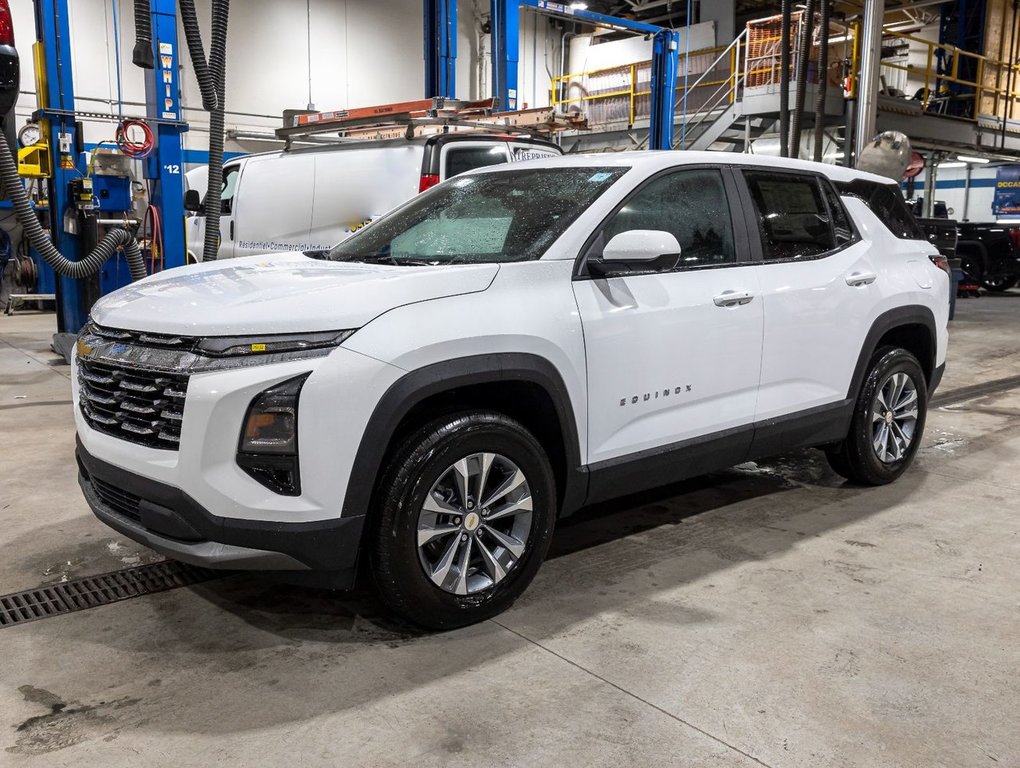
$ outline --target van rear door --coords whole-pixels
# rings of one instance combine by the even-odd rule
[[[522,141],[514,141],[509,143],[510,159],[511,162],[520,162],[528,160],[541,159],[561,156],[562,152],[558,148]]]
[[[442,181],[468,171],[483,167],[507,163],[510,159],[508,141],[480,141],[460,141],[444,143],[441,149],[440,158],[440,181]]]

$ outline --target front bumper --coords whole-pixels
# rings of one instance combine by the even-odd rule
[[[76,452],[79,469],[79,482],[89,506],[99,519],[122,534],[171,558],[198,566],[229,569],[330,572],[329,585],[337,587],[352,586],[365,517],[357,516],[307,522],[288,523],[220,517],[212,514],[181,489],[126,471],[92,456],[78,439]]]

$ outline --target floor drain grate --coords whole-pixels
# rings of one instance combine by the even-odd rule
[[[87,609],[132,598],[191,585],[226,575],[224,571],[214,571],[171,561],[164,561],[37,588],[0,596],[0,628]]]

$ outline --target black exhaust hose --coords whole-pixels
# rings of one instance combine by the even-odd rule
[[[136,40],[132,57],[134,65],[144,69],[154,69],[154,63],[152,23],[150,0],[134,0],[134,11]]]
[[[828,55],[829,33],[830,0],[819,0],[820,6],[820,44],[818,68],[818,80],[815,104],[813,152],[813,160],[820,163],[823,159],[822,144],[824,137],[825,106],[828,83]]]
[[[199,86],[204,109],[208,112],[215,110],[218,102],[215,83],[210,74],[196,13],[194,0],[180,0],[179,4],[181,13],[182,23],[191,60]]]
[[[782,0],[781,8],[780,67],[780,156],[789,157],[789,94],[790,72],[790,49],[792,0]]]
[[[215,260],[219,245],[221,205],[211,205],[211,201],[219,202],[222,192],[222,174],[224,130],[226,40],[229,12],[229,0],[212,0],[212,30],[209,59],[205,58],[204,47],[198,23],[194,0],[180,0],[181,15],[189,51],[202,96],[203,106],[210,114],[209,155],[209,170],[206,200],[206,227],[203,248],[203,261]]]
[[[223,167],[225,114],[225,74],[227,33],[229,10],[229,0],[214,0],[212,7],[212,29],[208,66],[215,87],[217,98],[217,108],[210,113],[209,158],[209,171],[207,201],[216,201],[214,217],[210,217],[207,209],[203,249],[203,261],[209,261],[216,258],[220,242],[220,219],[222,209],[220,203],[223,185]]]
[[[814,0],[806,0],[805,9],[801,15],[801,35],[799,43],[796,79],[795,104],[791,121],[790,132],[789,157],[796,158],[800,157],[801,138],[800,133],[806,93],[807,75],[812,38],[814,14]]]
[[[147,274],[143,257],[134,236],[123,228],[109,229],[91,252],[79,260],[69,260],[60,253],[40,224],[30,201],[22,185],[10,146],[5,135],[0,130],[0,178],[6,191],[12,202],[17,219],[31,244],[57,273],[78,280],[95,274],[120,246],[124,249],[132,280],[141,280]]]

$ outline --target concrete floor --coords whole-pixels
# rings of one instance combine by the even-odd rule
[[[243,575],[0,630],[0,765],[48,766],[230,765],[427,766],[1020,766],[1020,499],[1020,388],[1020,377],[966,400],[946,395],[983,382],[1020,376],[1020,293],[960,302],[940,408],[933,410],[916,466],[893,486],[869,490],[844,485],[812,451],[747,465],[651,495],[586,511],[557,531],[552,554],[524,599],[497,620],[447,634],[420,634],[384,619],[366,594],[342,596],[284,586]],[[0,513],[0,594],[156,560],[158,556],[114,534],[91,517],[76,487],[68,373],[47,350],[52,315],[0,316]]]

